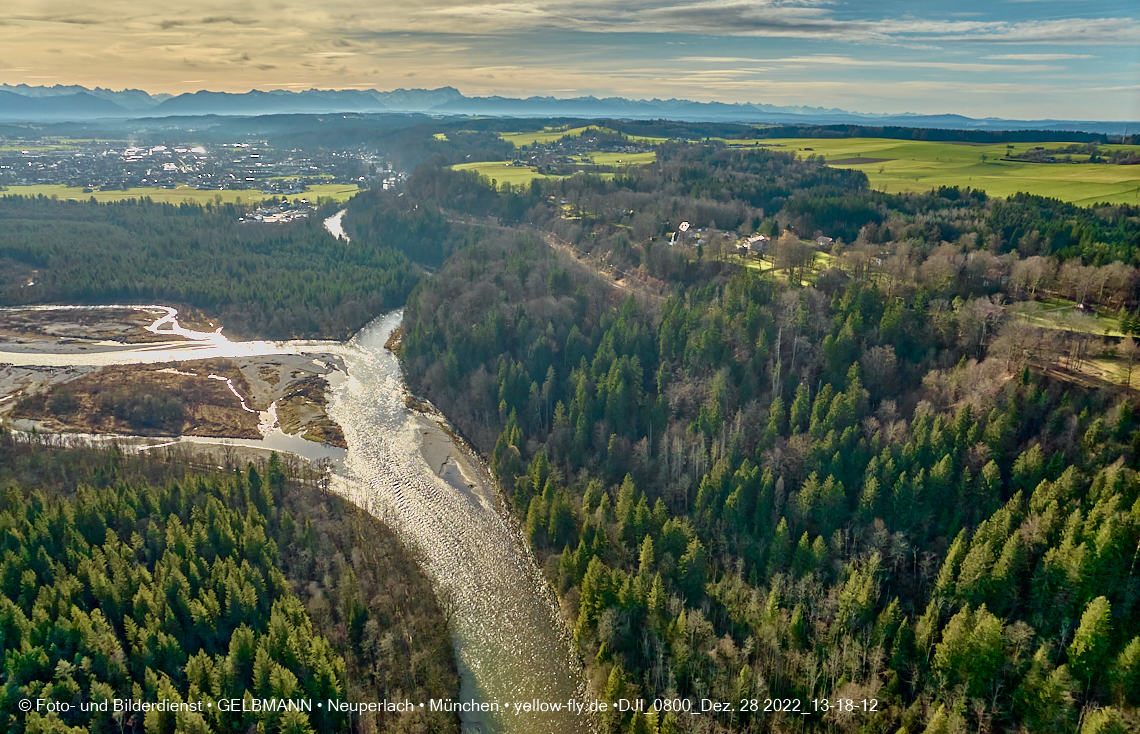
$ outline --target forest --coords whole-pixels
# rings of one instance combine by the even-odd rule
[[[1094,357],[1120,359],[1137,349],[1131,337],[1104,333],[1089,313],[1118,312],[1123,332],[1133,331],[1140,229],[1135,207],[1080,208],[1027,194],[996,201],[975,190],[943,189],[920,196],[870,192],[863,175],[775,152],[664,144],[657,164],[610,177],[582,176],[493,189],[475,176],[424,166],[411,178],[400,206],[407,217],[464,224],[463,246],[411,293],[405,315],[402,358],[412,388],[434,401],[487,457],[561,601],[596,695],[606,698],[821,699],[875,700],[875,712],[687,715],[661,711],[607,715],[606,732],[822,731],[843,732],[1128,732],[1140,728],[1140,474],[1140,423],[1132,388],[1082,372]],[[756,230],[774,236],[769,270],[733,254],[732,243]],[[1080,304],[1061,323],[1034,316],[1047,296]],[[681,219],[706,228],[700,240],[668,242]],[[823,252],[802,242],[823,233],[834,239]],[[361,237],[370,237],[368,213],[356,212]],[[597,273],[624,274],[621,289]]]
[[[321,486],[320,475],[274,453],[267,462],[220,470],[197,466],[190,454],[130,455],[115,446],[99,448],[47,438],[0,433],[0,525],[4,556],[0,562],[0,658],[3,668],[0,715],[7,732],[196,732],[459,732],[456,715],[436,712],[346,714],[312,706],[311,711],[223,712],[216,706],[199,711],[129,713],[83,710],[84,705],[120,698],[191,703],[246,698],[362,700],[450,698],[458,695],[458,677],[445,615],[413,557],[383,524]],[[17,705],[23,698],[69,705],[71,710],[21,713]]]
[[[279,339],[299,337],[346,338],[378,314],[401,305],[420,275],[404,255],[389,248],[351,246],[324,231],[319,214],[284,226],[238,222],[243,210],[231,205],[201,207],[188,204],[178,206],[135,200],[109,204],[11,196],[0,197],[0,306],[51,303],[82,304],[128,304],[158,302],[195,307],[214,314],[234,336]]]
[[[406,303],[400,354],[411,390],[433,401],[486,458],[557,596],[596,697],[875,702],[871,710],[832,709],[819,716],[734,710],[693,717],[677,711],[609,712],[601,724],[610,732],[1066,732],[1119,734],[1140,729],[1140,425],[1132,374],[1140,349],[1140,209],[1122,205],[1082,207],[1024,193],[1003,200],[950,186],[915,195],[873,192],[862,172],[829,168],[820,157],[703,143],[661,142],[654,163],[610,173],[541,178],[517,187],[446,168],[462,159],[500,156],[504,145],[485,130],[417,145],[421,164],[400,191],[366,191],[349,204],[346,245],[321,231],[319,217],[280,229],[243,225],[235,208],[0,198],[0,303],[161,301],[209,310],[237,335],[344,337],[380,312]],[[391,535],[280,462],[219,472],[173,468],[114,452],[46,447],[3,437],[3,496],[5,717],[23,696],[137,690],[170,697],[354,690],[452,697],[457,681],[441,612]],[[327,712],[288,724],[295,730],[456,730],[457,721],[334,721]],[[215,716],[184,723],[217,731],[283,728],[284,722]],[[755,234],[771,238],[754,252],[737,248]],[[98,719],[92,731],[117,731],[121,723]],[[404,587],[422,607],[395,603]],[[168,725],[134,720],[135,731]]]

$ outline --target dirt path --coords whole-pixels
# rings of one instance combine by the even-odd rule
[[[471,226],[479,226],[506,231],[529,231],[538,234],[551,249],[565,255],[587,270],[596,274],[605,282],[615,289],[639,297],[643,297],[657,303],[663,303],[668,297],[654,291],[633,274],[597,260],[551,232],[527,226],[523,227],[509,227],[498,223],[445,212],[444,216],[451,222]]]

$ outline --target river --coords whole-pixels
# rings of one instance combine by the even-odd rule
[[[323,223],[326,230],[336,238],[344,239],[347,243],[350,239],[343,229],[343,218],[348,210],[340,210],[340,211],[324,220]]]
[[[343,428],[349,449],[335,459],[332,487],[389,523],[417,554],[443,602],[453,611],[452,632],[462,681],[461,698],[509,707],[510,713],[463,713],[464,732],[583,734],[594,729],[590,719],[567,712],[568,701],[586,701],[585,681],[564,625],[559,621],[556,601],[514,522],[508,518],[484,464],[451,439],[434,419],[405,408],[406,388],[397,358],[383,345],[402,319],[402,311],[378,317],[347,343],[320,341],[264,342],[231,342],[219,333],[184,330],[167,308],[133,307],[155,309],[163,328],[194,341],[124,346],[109,342],[79,350],[74,344],[45,351],[0,351],[0,363],[61,366],[122,364],[198,359],[209,356],[328,353],[343,357],[349,376],[333,389],[328,412]],[[558,713],[516,713],[513,705],[536,701],[562,705]],[[434,455],[432,466],[425,455]]]
[[[428,465],[421,450],[420,435],[431,422],[409,412],[404,406],[405,386],[397,358],[383,346],[403,314],[395,313],[376,319],[347,344],[344,356],[350,376],[334,395],[329,414],[343,427],[349,448],[343,480],[344,490],[378,500],[385,518],[408,543],[420,551],[426,570],[455,609],[453,631],[463,682],[462,699],[506,703],[541,701],[566,705],[569,699],[583,700],[585,691],[580,666],[573,656],[571,642],[558,621],[555,600],[515,525],[505,517],[485,466],[468,455],[459,455],[459,467],[446,482]],[[499,716],[467,715],[465,731],[526,732],[588,732],[587,720],[574,715],[512,714]]]

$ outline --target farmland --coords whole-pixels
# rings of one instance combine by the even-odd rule
[[[536,178],[557,178],[542,174],[532,167],[525,167],[513,166],[510,161],[485,161],[480,162],[460,164],[452,167],[456,170],[467,171],[475,171],[481,176],[495,181],[499,184],[508,183],[514,186],[525,184]]]
[[[602,129],[592,126],[587,126],[574,128],[564,127],[547,127],[543,131],[533,132],[515,132],[501,133],[499,138],[511,143],[516,147],[521,147],[539,143],[545,144],[557,141],[565,137],[577,137],[591,130]]]
[[[0,195],[45,196],[50,198],[84,200],[94,199],[101,202],[118,201],[148,197],[153,201],[178,204],[188,202],[200,204],[213,203],[249,203],[261,201],[274,196],[257,190],[200,190],[185,185],[172,189],[139,187],[122,190],[102,190],[84,194],[82,188],[48,184],[40,185],[7,187]],[[304,198],[314,200],[325,198],[346,201],[361,190],[356,185],[344,184],[318,184],[307,188],[304,193],[286,197],[292,200]]]
[[[861,170],[867,174],[873,188],[890,192],[923,192],[941,186],[957,186],[984,190],[988,195],[1004,197],[1021,191],[1051,197],[1082,205],[1106,202],[1140,204],[1140,167],[1126,165],[1043,163],[1003,160],[1007,152],[1016,155],[1036,147],[1055,148],[1066,143],[965,144],[862,138],[827,139],[798,138],[748,141],[733,141],[729,144],[764,147],[779,151],[792,151],[803,157],[813,154],[822,156],[833,166]],[[1137,150],[1140,146],[1101,146],[1106,150],[1126,149]]]
[[[27,151],[35,152],[78,149],[84,144],[123,144],[125,141],[107,139],[89,138],[46,138],[33,141],[14,139],[6,139],[0,140],[0,152]]]
[[[572,128],[563,125],[562,127],[548,127],[538,132],[515,132],[501,133],[500,138],[511,143],[516,147],[530,146],[536,143],[547,144],[558,141],[564,137],[578,137],[592,130],[613,134],[617,132],[611,129],[595,126],[587,126]],[[652,145],[664,142],[668,138],[631,135],[627,136],[631,141]]]
[[[516,186],[528,183],[536,178],[560,178],[560,176],[543,174],[531,166],[514,166],[511,161],[484,161],[456,165],[451,168],[458,170],[477,171],[479,175],[494,180],[499,184],[506,183]],[[581,154],[581,166],[611,166],[642,165],[653,162],[656,158],[656,153],[651,152],[633,153],[594,152]],[[614,174],[608,172],[599,174],[604,177],[609,177]],[[575,170],[590,171],[588,167]]]
[[[652,151],[647,152],[635,153],[620,153],[606,152],[592,153],[588,154],[591,164],[612,166],[619,165],[641,165],[652,163],[656,160],[656,153]]]

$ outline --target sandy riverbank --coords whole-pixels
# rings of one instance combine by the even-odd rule
[[[184,314],[164,306],[52,307],[0,308],[0,351],[21,355],[14,364],[0,364],[0,418],[24,420],[48,432],[159,436],[194,436],[257,439],[273,429],[332,446],[346,448],[342,430],[327,414],[327,392],[347,376],[342,358],[329,354],[274,354],[204,359],[146,363],[98,366],[42,366],[25,364],[42,353],[48,363],[73,354],[79,362],[93,355],[143,349],[153,358],[171,346],[177,350],[229,344],[214,321],[196,310]]]
[[[347,449],[342,429],[327,415],[327,393],[330,387],[336,387],[347,375],[342,357],[329,354],[310,354],[306,355],[277,355],[234,359],[250,388],[249,398],[251,406],[260,411],[265,411],[275,404],[277,426],[288,435],[299,434],[308,439]]]
[[[475,499],[483,505],[488,501],[489,495],[486,491],[480,491],[480,484],[488,482],[488,477],[476,467],[474,458],[445,425],[442,418],[413,411],[414,428],[421,454],[434,473],[458,491]]]
[[[53,387],[77,379],[98,369],[94,367],[57,367],[17,366],[6,364],[0,364],[0,416],[14,407],[20,398],[49,390]]]
[[[82,346],[108,347],[101,342],[113,341],[125,344],[138,344],[183,341],[183,337],[173,334],[157,334],[147,330],[164,311],[122,307],[106,307],[87,309],[56,309],[29,307],[0,308],[0,348],[9,351],[23,351],[28,348],[43,349],[54,349],[61,346],[75,350]],[[214,323],[203,314],[196,312],[188,318],[184,317],[179,320],[186,326],[191,322],[205,327]]]
[[[0,383],[8,394],[0,405],[0,411],[15,419],[31,420],[47,431],[62,432],[242,438],[259,438],[270,428],[279,427],[283,432],[345,449],[343,433],[326,413],[329,376],[343,377],[343,366],[338,357],[327,355],[278,355],[253,358],[219,359],[136,365],[113,365],[101,368],[0,368]]]

